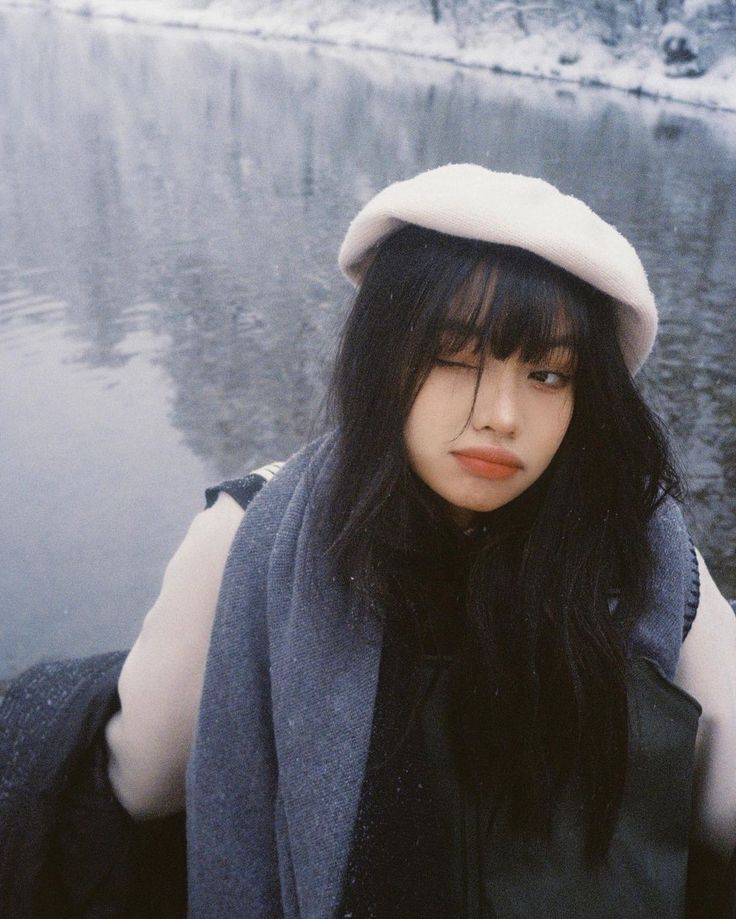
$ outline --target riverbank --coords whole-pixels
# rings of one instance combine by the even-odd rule
[[[736,112],[736,26],[698,13],[703,4],[690,0],[693,35],[700,47],[704,74],[693,77],[671,77],[657,47],[662,28],[657,21],[644,21],[636,28],[620,15],[603,21],[574,4],[553,6],[499,3],[492,6],[470,2],[432,3],[427,0],[386,0],[370,2],[328,0],[318,5],[308,0],[283,0],[266,4],[248,0],[94,0],[0,0],[0,8],[13,6],[116,19],[151,25],[209,30],[373,50],[450,62],[463,66],[567,83],[608,87],[643,96]],[[432,7],[439,14],[439,21],[433,20]]]

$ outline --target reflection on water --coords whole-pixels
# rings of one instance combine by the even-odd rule
[[[656,404],[674,430],[692,486],[692,531],[727,592],[736,593],[733,555],[735,451],[732,360],[736,197],[736,127],[733,117],[659,106],[619,95],[463,71],[447,66],[280,45],[13,11],[0,15],[0,81],[5,88],[0,117],[0,310],[2,470],[7,523],[0,541],[0,593],[8,599],[0,674],[12,672],[39,655],[84,652],[129,643],[157,589],[165,560],[180,538],[205,484],[290,453],[314,433],[339,322],[351,292],[335,268],[335,254],[348,220],[367,197],[389,181],[449,161],[475,161],[497,168],[539,174],[587,201],[637,243],[660,303],[663,333],[646,375]]]

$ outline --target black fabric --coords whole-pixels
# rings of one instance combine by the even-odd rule
[[[424,679],[417,714],[409,731],[402,733],[407,718],[406,700],[413,696],[409,669],[396,641],[385,644],[369,758],[339,916],[343,919],[376,919],[393,916],[439,919],[445,917],[519,919],[556,915],[590,919],[669,917],[730,917],[733,906],[733,878],[728,879],[724,866],[696,854],[690,871],[687,915],[685,905],[692,757],[698,710],[648,662],[635,663],[630,677],[633,734],[628,777],[618,826],[606,863],[593,869],[586,860],[579,831],[581,796],[573,786],[558,803],[549,840],[522,837],[487,792],[477,794],[460,779],[447,741],[449,660],[423,658]]]
[[[0,710],[0,761],[2,768],[0,779],[0,916],[37,916],[54,915],[39,900],[47,886],[55,835],[68,789],[84,768],[85,759],[95,744],[98,733],[116,708],[116,682],[125,654],[121,652],[80,660],[39,664],[22,674],[11,683]]]
[[[215,486],[209,488],[205,490],[206,508],[211,507],[215,502],[220,492],[224,492],[231,496],[244,510],[256,494],[263,486],[266,480],[253,472],[246,476],[238,479],[227,480]]]
[[[49,782],[57,773],[61,775],[74,764],[73,755],[79,741],[90,738],[104,712],[91,709],[89,704],[96,699],[107,699],[114,690],[126,653],[121,651],[86,658],[41,663],[29,668],[10,683],[3,699],[0,718],[0,808],[6,809],[25,783],[42,780]],[[78,718],[78,737],[64,730],[64,717]],[[54,743],[65,758],[55,755],[49,761],[49,746]]]
[[[414,699],[417,706],[423,705],[442,662],[437,658],[437,672],[432,665],[408,673],[400,642],[394,637],[386,635],[380,664],[378,698],[373,725],[368,759],[342,900],[338,915],[342,919],[374,919],[380,917],[400,916],[404,919],[441,919],[461,915],[456,898],[448,853],[452,851],[452,828],[444,819],[444,810],[438,798],[430,759],[426,754],[419,724],[408,709]]]
[[[716,854],[701,846],[695,845],[691,848],[688,869],[687,906],[686,915],[687,919],[736,919],[736,849],[727,865]]]
[[[448,808],[447,789],[438,772],[438,750],[426,747],[431,732],[422,729],[422,714],[426,717],[439,681],[446,681],[464,630],[460,595],[470,548],[476,534],[462,534],[451,531],[439,555],[430,547],[413,555],[412,564],[416,582],[411,593],[423,600],[416,612],[414,629],[394,616],[385,625],[375,708],[368,756],[339,914],[340,919],[372,919],[399,915],[404,919],[444,919],[464,914],[451,855],[454,846],[453,801]]]
[[[0,916],[39,919],[115,919],[146,919],[150,917],[182,917],[186,915],[186,858],[183,816],[136,824],[116,800],[108,781],[104,726],[119,706],[116,683],[127,652],[115,652],[83,659],[44,663],[29,669],[11,683],[0,709]]]

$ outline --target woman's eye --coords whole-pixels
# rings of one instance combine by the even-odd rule
[[[568,375],[548,370],[540,370],[534,371],[530,374],[530,378],[544,385],[545,387],[553,389],[560,389],[566,386],[572,378]]]
[[[460,368],[473,370],[477,370],[476,366],[470,363],[465,362],[461,360],[436,357],[435,360],[435,364],[439,366],[446,367]]]

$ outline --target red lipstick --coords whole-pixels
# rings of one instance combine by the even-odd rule
[[[496,480],[509,478],[524,467],[520,458],[510,451],[497,447],[469,447],[461,450],[453,451],[454,456],[463,468],[476,475],[484,478]]]

